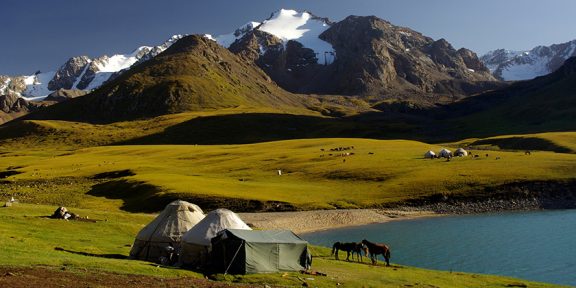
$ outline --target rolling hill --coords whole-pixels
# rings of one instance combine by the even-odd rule
[[[166,114],[190,111],[211,110],[240,107],[265,108],[276,109],[280,111],[299,111],[306,114],[306,103],[311,103],[305,97],[288,93],[275,85],[266,74],[256,67],[243,61],[216,43],[201,36],[187,36],[174,44],[158,56],[133,68],[89,95],[58,104],[28,116],[26,119],[44,119],[95,122],[112,122],[152,117]]]

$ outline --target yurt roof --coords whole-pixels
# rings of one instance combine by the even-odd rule
[[[183,234],[203,219],[204,215],[202,209],[197,205],[181,200],[177,200],[168,204],[160,214],[152,221],[148,224],[137,234],[136,239],[146,241],[158,242],[169,241],[179,241]]]
[[[182,236],[182,241],[192,244],[207,246],[211,245],[211,239],[217,235],[217,233],[226,229],[237,229],[252,230],[245,222],[243,222],[237,214],[227,209],[218,209],[208,213],[204,219],[203,219]]]

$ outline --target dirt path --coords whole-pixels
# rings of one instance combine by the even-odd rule
[[[0,267],[0,287],[20,288],[29,287],[43,287],[47,288],[54,287],[119,287],[123,288],[142,287],[187,287],[210,288],[239,287],[252,287],[254,286],[232,283],[220,282],[188,277],[170,278],[171,279],[147,276],[135,275],[127,275],[94,271],[83,271],[86,269],[78,269],[71,271],[66,269],[55,267]]]
[[[265,229],[289,229],[296,233],[305,233],[329,229],[360,225],[364,225],[374,223],[381,223],[403,219],[411,219],[419,217],[428,217],[438,215],[430,211],[412,211],[390,210],[368,209],[344,209],[342,210],[325,210],[285,212],[249,213],[239,213],[239,216],[247,223],[255,227]]]

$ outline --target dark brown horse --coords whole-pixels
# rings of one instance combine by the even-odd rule
[[[385,244],[379,243],[373,243],[365,239],[360,242],[365,245],[368,249],[373,264],[375,264],[376,263],[377,255],[381,255],[384,257],[387,266],[390,266],[389,261],[391,256],[390,252],[390,248]]]
[[[352,260],[354,260],[354,255],[356,252],[357,256],[357,261],[362,261],[362,250],[367,256],[368,254],[366,247],[366,246],[361,243],[357,243],[353,242],[347,243],[337,242],[333,244],[333,247],[331,255],[335,255],[335,259],[339,259],[338,255],[338,251],[340,250],[345,251],[347,252],[347,256],[346,260],[349,261],[349,258],[351,254],[352,256]]]

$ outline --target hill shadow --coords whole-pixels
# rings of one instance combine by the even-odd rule
[[[177,200],[184,200],[198,205],[207,211],[213,210],[219,208],[225,208],[239,212],[268,212],[293,211],[297,209],[291,204],[279,201],[263,201],[246,199],[219,197],[204,195],[196,195],[188,193],[166,193],[159,187],[139,181],[131,181],[123,179],[118,179],[94,185],[86,194],[94,196],[103,197],[110,199],[118,199],[123,200],[123,204],[120,208],[125,211],[134,213],[138,212],[153,213],[161,211],[171,202]]]
[[[59,251],[75,254],[84,256],[97,257],[115,259],[128,259],[128,256],[120,254],[98,254],[90,253],[79,251],[68,250],[60,247],[55,247],[54,250]]]
[[[326,138],[336,138],[340,137],[351,138],[391,139],[400,136],[408,138],[413,138],[411,131],[414,127],[400,120],[381,121],[377,120],[382,118],[377,111],[356,116],[337,118],[327,118],[314,116],[266,113],[251,113],[215,116],[200,117],[166,128],[163,132],[116,143],[116,145],[133,145],[138,144],[142,145],[173,144],[201,144],[205,145],[224,144],[244,144],[295,139]]]

